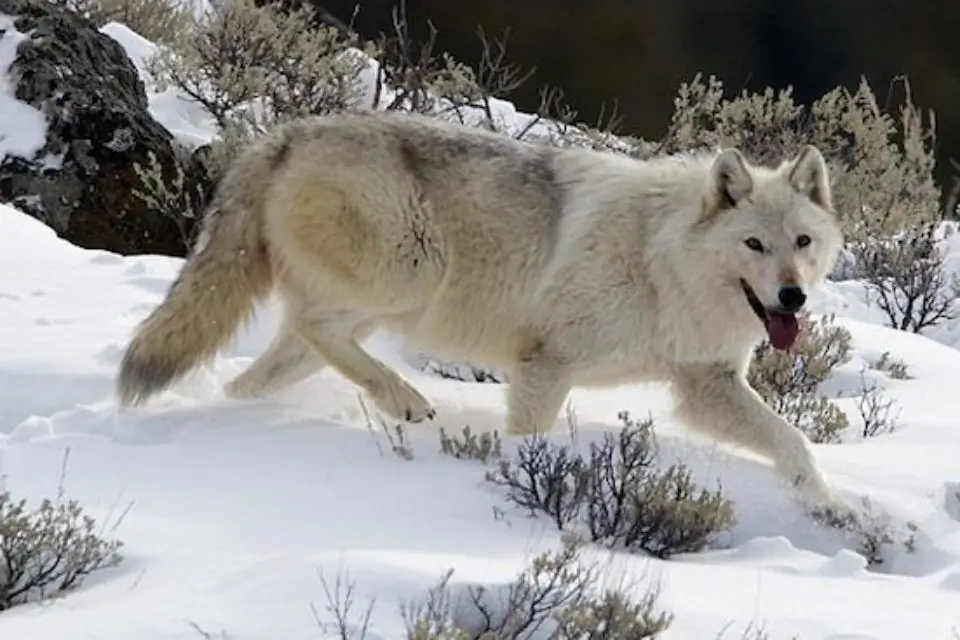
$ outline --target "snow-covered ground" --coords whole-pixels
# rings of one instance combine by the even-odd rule
[[[500,427],[505,413],[501,386],[444,381],[418,371],[386,335],[372,338],[368,348],[396,367],[437,404],[438,420],[407,429],[413,460],[392,456],[382,436],[368,429],[353,386],[329,370],[269,400],[243,403],[223,400],[219,386],[242,369],[269,339],[275,319],[269,306],[227,352],[144,409],[118,414],[111,399],[112,377],[132,328],[159,302],[179,267],[179,260],[151,256],[125,257],[72,247],[40,223],[8,207],[0,207],[0,467],[6,489],[33,502],[53,495],[60,484],[125,543],[121,565],[98,573],[65,597],[0,612],[0,638],[192,639],[204,636],[248,640],[323,638],[312,607],[325,616],[321,574],[331,581],[345,571],[356,584],[359,609],[375,597],[371,639],[402,639],[398,603],[418,598],[453,567],[455,583],[498,584],[512,579],[534,553],[559,546],[559,535],[548,522],[512,509],[484,479],[480,463],[455,460],[440,454],[436,430],[458,431],[466,423],[477,432]],[[718,479],[736,504],[738,525],[720,540],[725,548],[664,561],[620,553],[600,558],[616,576],[633,576],[640,598],[648,586],[659,585],[661,607],[677,615],[664,639],[739,638],[748,627],[764,627],[772,639],[953,639],[960,636],[960,522],[952,483],[960,479],[960,396],[953,396],[960,371],[960,354],[954,346],[960,322],[942,329],[935,340],[885,329],[855,283],[827,285],[813,300],[816,311],[835,312],[854,337],[855,358],[831,380],[831,391],[853,386],[861,366],[887,352],[907,363],[912,379],[898,380],[871,373],[901,408],[899,431],[869,440],[815,447],[829,478],[851,503],[866,495],[899,533],[908,519],[919,525],[915,553],[894,544],[881,571],[869,570],[836,531],[814,525],[764,462],[695,438],[669,417],[670,399],[659,384],[576,392],[571,395],[583,440],[617,427],[617,411],[654,415],[663,459],[685,461],[708,486]],[[169,91],[150,95],[155,114],[181,137],[202,141],[211,135],[208,120]],[[122,43],[139,64],[152,46],[119,24],[103,29]],[[960,245],[951,251],[951,266],[960,264]]]

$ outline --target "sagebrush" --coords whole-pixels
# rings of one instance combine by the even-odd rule
[[[495,430],[489,433],[485,432],[477,436],[467,424],[462,430],[460,435],[455,434],[449,435],[443,427],[438,430],[442,453],[456,458],[477,460],[483,463],[503,459],[502,443],[499,433]]]
[[[659,592],[655,587],[641,591],[628,584],[606,585],[600,566],[583,561],[584,541],[576,536],[564,536],[559,549],[542,552],[533,558],[511,582],[498,585],[453,584],[454,570],[447,571],[437,584],[420,597],[406,599],[399,608],[407,640],[528,640],[535,637],[550,640],[580,640],[586,638],[651,639],[659,637],[673,623],[673,615],[660,610],[657,604]],[[334,589],[323,579],[326,616],[314,609],[318,624],[324,632],[332,632],[343,640],[362,640],[370,632],[373,601],[361,610],[356,609],[355,584],[338,576]]]
[[[915,553],[917,546],[917,537],[920,531],[918,525],[912,521],[907,521],[902,529],[895,527],[889,514],[883,513],[877,514],[870,499],[865,497],[861,499],[861,509],[857,511],[850,510],[844,513],[839,513],[829,510],[820,510],[813,512],[814,519],[824,525],[843,531],[853,538],[856,545],[856,552],[865,558],[869,566],[876,568],[881,567],[888,562],[890,549],[897,545],[907,553]]]
[[[927,223],[905,230],[891,238],[855,238],[849,243],[857,264],[857,271],[867,286],[867,301],[885,314],[888,327],[919,333],[944,321],[956,319],[960,313],[957,302],[960,292],[960,278],[946,269],[944,251],[937,236],[937,226]]]
[[[590,540],[608,547],[645,552],[659,558],[668,558],[676,554],[701,551],[735,523],[733,504],[720,491],[697,487],[688,468],[680,463],[661,469],[657,467],[657,450],[652,419],[638,421],[631,418],[627,411],[618,414],[622,425],[617,436],[606,432],[599,442],[590,443],[588,455],[577,453],[568,445],[555,444],[540,436],[527,437],[518,448],[516,460],[503,459],[487,475],[488,479],[505,490],[507,500],[525,509],[547,515],[560,530],[585,531]]]
[[[221,168],[233,157],[239,147],[272,126],[296,117],[336,112],[359,105],[363,96],[362,72],[367,68],[367,57],[356,36],[332,26],[315,23],[315,11],[306,5],[286,11],[272,5],[257,6],[254,0],[233,0],[203,14],[192,23],[192,28],[159,50],[145,64],[159,91],[173,86],[201,106],[217,123],[221,135],[212,148]]]
[[[122,559],[119,553],[122,543],[101,538],[96,521],[85,513],[76,501],[56,501],[45,499],[34,509],[29,509],[25,499],[15,500],[7,490],[0,493],[0,610],[54,596],[79,586],[85,577],[95,571],[116,565]]]
[[[821,391],[821,387],[839,367],[852,361],[851,333],[837,324],[834,314],[823,315],[815,321],[806,313],[800,319],[800,332],[794,346],[784,351],[773,349],[767,340],[756,348],[747,373],[749,383],[772,409],[803,432],[815,443],[841,443],[850,426],[850,419],[834,401]],[[898,412],[894,410],[894,401],[888,398],[879,384],[869,383],[861,370],[860,384],[855,394],[854,404],[863,423],[861,437],[868,438],[895,431]],[[891,377],[906,377],[906,367],[901,361],[892,361],[887,354],[875,364],[890,372]]]
[[[826,315],[812,322],[808,314],[800,317],[800,331],[793,347],[788,350],[776,350],[765,340],[756,349],[748,370],[748,381],[769,406],[789,422],[801,430],[815,443],[840,442],[842,433],[849,427],[849,419],[830,399],[820,392],[820,387],[838,366],[849,362],[851,355],[851,335],[845,328],[834,325],[834,316]]]

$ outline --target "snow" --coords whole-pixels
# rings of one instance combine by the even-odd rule
[[[467,423],[477,432],[501,427],[505,411],[502,386],[443,380],[421,372],[390,337],[377,334],[365,345],[435,401],[438,420],[406,429],[413,460],[392,456],[382,433],[369,429],[352,385],[329,369],[267,401],[226,401],[219,388],[264,348],[276,323],[275,309],[268,304],[253,325],[210,365],[189,376],[144,408],[119,414],[111,397],[113,375],[132,329],[161,299],[180,267],[180,260],[151,256],[127,257],[70,246],[37,220],[0,205],[0,472],[6,489],[33,502],[54,495],[59,484],[124,542],[123,563],[99,572],[67,596],[0,612],[0,638],[194,639],[206,636],[249,640],[334,638],[318,627],[313,608],[326,618],[321,574],[331,583],[344,571],[355,584],[358,610],[375,598],[370,639],[403,638],[398,604],[421,597],[452,567],[454,584],[500,585],[512,579],[535,553],[559,546],[559,535],[547,520],[532,518],[505,503],[501,493],[483,481],[483,466],[440,454],[436,430],[458,431]],[[814,525],[765,462],[694,436],[669,415],[672,400],[660,384],[572,392],[581,445],[616,427],[618,410],[655,417],[662,460],[689,464],[699,484],[720,483],[736,504],[738,524],[720,540],[721,548],[662,561],[639,555],[594,551],[611,581],[634,580],[638,599],[650,587],[660,587],[659,606],[676,616],[664,639],[740,638],[748,629],[764,628],[771,639],[950,639],[960,632],[960,425],[960,397],[954,395],[960,368],[960,321],[926,337],[886,329],[856,282],[827,283],[811,300],[815,311],[834,314],[852,332],[855,355],[826,385],[833,394],[855,387],[861,367],[886,353],[907,363],[912,378],[900,380],[869,372],[901,409],[898,432],[814,448],[832,484],[851,504],[866,496],[900,536],[908,520],[918,524],[915,553],[894,544],[880,570],[869,569],[839,532]],[[203,113],[172,90],[159,92],[148,82],[151,111],[185,141],[203,142],[216,133]],[[102,28],[126,47],[140,71],[154,46],[119,23]],[[945,238],[949,268],[960,271],[960,237]],[[497,110],[522,125],[525,116],[506,103]],[[0,69],[12,38],[7,30],[0,44]],[[566,441],[561,416],[554,439]]]
[[[437,428],[458,431],[464,423],[480,431],[499,427],[505,414],[501,386],[444,381],[418,371],[385,335],[371,338],[369,349],[395,366],[437,403],[439,421],[407,429],[414,460],[393,457],[382,435],[369,431],[351,384],[328,370],[268,401],[229,402],[218,389],[264,347],[275,321],[272,306],[224,355],[146,408],[118,415],[110,397],[112,376],[132,327],[158,302],[180,266],[178,260],[153,256],[125,257],[70,246],[42,224],[8,207],[1,207],[0,228],[4,228],[0,286],[0,469],[10,490],[33,501],[51,495],[59,484],[65,450],[70,449],[64,489],[104,522],[113,523],[133,503],[115,530],[124,543],[125,562],[94,575],[82,588],[52,603],[17,607],[0,615],[0,637],[60,638],[65,629],[85,629],[90,638],[199,638],[192,625],[233,638],[322,638],[310,607],[324,605],[319,571],[330,581],[343,570],[358,584],[358,599],[375,598],[374,638],[401,638],[397,603],[425,592],[451,567],[456,582],[494,584],[508,581],[534,552],[558,546],[558,535],[546,521],[533,519],[507,505],[497,491],[484,483],[480,463],[453,460],[438,453]],[[687,462],[704,484],[718,479],[737,504],[739,524],[721,541],[724,549],[663,561],[617,553],[608,559],[614,572],[662,589],[661,604],[678,616],[665,638],[712,638],[729,624],[728,638],[760,623],[775,637],[828,638],[948,638],[952,626],[960,627],[960,527],[950,515],[960,443],[951,391],[960,368],[959,352],[932,340],[844,317],[840,321],[853,333],[856,356],[832,381],[838,391],[853,381],[859,366],[886,351],[908,363],[913,380],[878,379],[903,408],[901,430],[891,435],[816,449],[831,480],[850,500],[865,494],[897,523],[914,520],[920,529],[916,554],[894,551],[884,572],[870,571],[837,532],[816,527],[803,513],[766,464],[695,439],[669,418],[670,400],[660,385],[642,385],[598,391],[575,390],[571,397],[583,441],[613,427],[618,409],[655,416],[664,460]],[[840,295],[828,285],[820,300]]]
[[[110,22],[100,28],[100,32],[119,42],[137,69],[144,83],[151,115],[183,143],[193,147],[209,142],[216,135],[216,125],[213,118],[198,105],[187,98],[179,91],[171,86],[160,91],[147,68],[147,62],[156,52],[157,46],[122,23]]]
[[[13,17],[0,14],[0,115],[0,160],[7,156],[15,156],[31,160],[44,144],[47,125],[43,112],[15,98],[15,84],[9,77],[11,65],[15,61],[18,45],[29,36],[19,32],[15,26]]]

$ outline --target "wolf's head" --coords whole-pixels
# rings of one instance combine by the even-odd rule
[[[742,303],[750,308],[765,328],[772,345],[779,349],[789,349],[798,335],[797,313],[803,309],[809,289],[821,283],[833,265],[842,243],[842,236],[832,202],[827,168],[822,154],[814,146],[806,146],[798,154],[775,169],[751,166],[737,149],[727,149],[717,156],[710,169],[701,222],[708,250],[719,258],[715,275],[742,292]]]

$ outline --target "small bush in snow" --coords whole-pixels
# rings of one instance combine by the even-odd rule
[[[863,512],[848,511],[841,514],[831,510],[821,510],[813,514],[816,520],[825,525],[848,532],[856,538],[857,546],[856,551],[867,560],[868,565],[875,567],[882,565],[888,561],[887,553],[890,548],[898,543],[906,553],[915,553],[917,546],[918,525],[911,521],[906,522],[905,530],[899,531],[893,526],[892,519],[888,514],[876,514],[870,499],[865,497],[861,500]]]
[[[806,316],[800,318],[800,332],[794,347],[785,351],[775,350],[766,340],[758,346],[749,367],[747,376],[750,384],[777,413],[800,429],[815,443],[839,442],[843,431],[849,426],[849,421],[844,413],[824,395],[819,392],[819,387],[831,374],[835,368],[849,361],[851,357],[851,335],[845,328],[833,325],[834,318],[831,314],[813,322]]]
[[[960,162],[951,157],[949,161],[953,171],[953,175],[951,179],[951,183],[946,200],[945,209],[945,217],[952,220],[960,219]]]
[[[546,640],[577,640],[585,638],[617,638],[641,640],[660,636],[672,624],[673,616],[657,609],[657,591],[649,590],[641,598],[633,598],[629,590],[602,588],[598,568],[583,566],[580,555],[583,542],[574,536],[565,536],[562,549],[543,553],[535,557],[513,582],[498,587],[469,586],[455,590],[450,583],[451,571],[418,605],[402,607],[409,640],[530,640],[537,637]]]
[[[411,41],[405,10],[405,0],[400,0],[394,11],[391,32],[380,37],[374,45],[374,56],[378,64],[374,104],[385,110],[410,111],[456,121],[522,139],[539,140],[547,143],[624,150],[630,147],[611,133],[617,121],[616,116],[600,117],[595,128],[576,122],[578,114],[566,103],[563,92],[555,87],[541,87],[540,103],[525,123],[516,123],[498,113],[496,100],[507,100],[533,76],[533,69],[525,70],[510,62],[507,53],[507,35],[491,40],[480,27],[477,32],[480,47],[478,62],[472,67],[455,60],[448,53],[435,51],[437,31],[432,23],[427,23],[428,35],[422,42]]]
[[[148,40],[159,43],[173,42],[188,32],[199,3],[191,0],[52,0],[56,4],[62,6],[75,12],[92,22],[99,28],[110,22],[118,22],[127,26]]]
[[[876,361],[871,364],[871,368],[884,373],[893,379],[900,380],[912,379],[907,366],[903,360],[897,359],[893,359],[889,351],[885,351]]]
[[[107,541],[98,535],[95,520],[85,514],[76,501],[62,503],[44,499],[34,511],[28,509],[25,500],[16,501],[5,491],[0,494],[0,610],[55,595],[79,586],[87,575],[97,570],[115,565],[122,559],[118,552],[122,544],[117,541]]]
[[[643,551],[660,558],[702,550],[735,522],[732,503],[717,492],[697,488],[686,466],[677,464],[660,471],[655,466],[657,455],[652,419],[636,422],[623,411],[619,417],[623,424],[619,435],[605,434],[600,443],[591,443],[588,456],[573,452],[568,446],[552,444],[538,436],[526,439],[519,448],[517,461],[503,460],[487,479],[506,489],[507,499],[520,507],[548,515],[562,531],[570,527],[585,528],[591,540],[615,548]]]
[[[868,383],[863,372],[861,370],[859,392],[855,401],[862,423],[861,435],[864,439],[894,432],[897,428],[897,419],[900,411],[893,413],[894,401],[886,397],[881,386],[875,383]]]
[[[652,588],[641,594],[623,585],[613,589],[602,580],[602,573],[596,565],[586,566],[582,559],[583,540],[565,535],[560,549],[542,553],[533,558],[512,581],[501,585],[452,584],[453,570],[447,571],[439,582],[421,597],[408,600],[399,606],[407,640],[582,640],[590,638],[610,638],[640,640],[657,638],[673,623],[673,615],[659,610],[657,603],[659,592]],[[333,587],[320,575],[325,597],[324,616],[313,606],[314,615],[321,630],[343,640],[364,640],[371,631],[371,615],[375,604],[372,600],[362,609],[357,609],[356,584],[339,576]]]
[[[354,614],[356,601],[355,596],[356,585],[346,576],[338,574],[335,583],[331,586],[321,571],[319,577],[324,593],[325,601],[326,620],[312,602],[311,607],[318,626],[325,634],[332,633],[341,640],[364,640],[369,632],[370,624],[375,602],[371,600],[357,618]]]
[[[946,320],[957,318],[957,302],[960,297],[960,281],[955,274],[948,274],[944,267],[944,254],[937,242],[935,224],[923,224],[888,239],[864,238],[856,239],[850,244],[856,259],[858,277],[863,279],[867,288],[867,301],[881,310],[887,317],[887,323],[891,328],[919,333]]]
[[[439,433],[442,452],[455,458],[477,460],[486,463],[492,460],[502,458],[502,443],[498,432],[484,433],[478,437],[472,431],[469,426],[464,426],[460,436],[450,435],[441,426]]]

